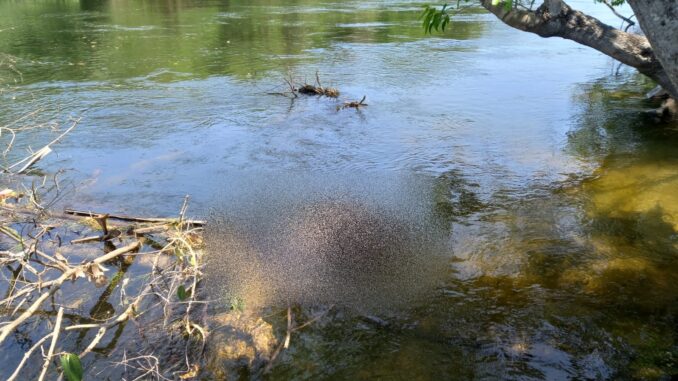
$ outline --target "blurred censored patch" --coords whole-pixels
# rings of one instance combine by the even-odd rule
[[[206,235],[207,253],[206,278],[212,299],[242,300],[248,307],[281,306],[291,303],[308,305],[333,304],[364,310],[386,309],[414,303],[434,291],[447,267],[445,263],[449,254],[445,244],[445,230],[434,216],[432,202],[432,181],[424,177],[397,177],[342,175],[325,176],[253,174],[239,190],[226,189],[222,198],[211,211]]]

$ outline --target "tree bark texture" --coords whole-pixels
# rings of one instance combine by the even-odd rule
[[[673,62],[673,69],[677,71],[676,62],[678,55],[678,21],[676,11],[678,0],[636,0],[634,8],[647,8],[647,12],[643,13],[643,18],[638,17],[642,27],[648,36],[625,32],[608,25],[595,18],[580,11],[573,9],[562,0],[546,0],[535,10],[513,8],[507,9],[503,3],[493,4],[493,0],[480,0],[483,6],[506,24],[520,30],[537,34],[542,37],[559,37],[571,40],[599,51],[627,65],[635,68],[658,83],[674,98],[678,99],[678,73],[665,70],[663,62]],[[656,40],[656,49],[661,50],[661,60],[655,52],[651,43]],[[670,10],[675,13],[661,16],[655,12]],[[651,28],[643,24],[652,24]],[[660,25],[663,20],[665,25]],[[652,37],[655,33],[658,37]],[[655,26],[656,21],[659,25]]]

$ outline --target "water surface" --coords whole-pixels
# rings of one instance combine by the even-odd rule
[[[458,14],[447,32],[425,37],[416,18],[423,2],[411,1],[58,1],[38,0],[0,3],[0,51],[17,57],[19,81],[1,94],[0,121],[5,122],[44,106],[33,122],[82,116],[80,125],[39,168],[47,172],[70,167],[69,178],[80,186],[66,202],[77,207],[141,214],[169,215],[177,212],[184,194],[193,195],[192,213],[204,216],[212,203],[241,193],[258,174],[289,171],[307,176],[400,176],[420,176],[436,213],[445,221],[449,248],[445,280],[431,297],[386,317],[386,327],[341,315],[301,332],[270,375],[271,379],[608,379],[653,378],[677,374],[676,319],[678,232],[678,133],[676,124],[657,126],[640,112],[653,106],[642,98],[648,83],[626,71],[615,77],[616,64],[600,54],[562,39],[544,39],[507,28],[492,16],[472,7]],[[313,81],[317,71],[323,83],[341,89],[339,100],[313,97],[287,98],[267,93],[285,90],[284,77]],[[569,2],[616,26],[618,22],[606,8],[585,0]],[[18,142],[19,148],[38,146],[50,137],[37,130]],[[361,110],[335,110],[340,103],[366,95],[368,106]]]

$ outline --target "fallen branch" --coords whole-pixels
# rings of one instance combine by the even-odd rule
[[[54,332],[50,346],[44,362],[42,368],[38,381],[43,381],[50,364],[59,335],[61,329],[61,325],[64,311],[63,307],[60,307],[56,320],[55,325]]]
[[[164,223],[179,223],[179,219],[175,218],[163,218],[141,217],[120,215],[110,214],[106,214],[108,218],[118,220],[132,222]],[[104,213],[99,213],[95,212],[70,209],[66,208],[63,213],[77,216],[90,217],[95,218],[104,215]],[[181,223],[188,225],[199,226],[203,226],[207,223],[203,220],[185,220]]]
[[[6,339],[8,335],[18,327],[22,323],[33,315],[42,304],[46,300],[55,293],[64,282],[93,265],[97,266],[102,263],[109,261],[121,255],[140,248],[140,242],[136,241],[132,243],[86,263],[72,268],[65,272],[58,278],[51,283],[49,291],[44,293],[26,310],[17,318],[0,329],[0,344]]]
[[[19,166],[21,164],[26,163],[15,174],[21,174],[25,172],[37,162],[45,157],[52,152],[50,146],[57,143],[67,134],[76,127],[80,120],[79,118],[74,120],[71,126],[56,138],[36,152],[14,164],[8,167],[6,171],[11,171],[15,167]]]
[[[305,83],[304,85],[297,87],[291,74],[284,78],[285,83],[289,89],[289,92],[269,92],[270,95],[282,95],[287,97],[289,93],[295,98],[299,97],[296,93],[314,96],[315,95],[324,96],[334,98],[338,97],[340,93],[338,89],[330,87],[323,87],[320,80],[317,70],[315,74],[316,85]]]
[[[363,106],[367,106],[369,105],[363,102],[366,100],[366,96],[363,96],[361,100],[359,101],[344,102],[344,104],[340,106],[337,106],[337,111],[342,110],[348,108],[354,108],[358,109]]]
[[[319,95],[328,97],[335,98],[339,96],[339,91],[334,88],[325,88],[308,84],[304,84],[306,85],[301,86],[297,91],[302,94],[309,95]]]

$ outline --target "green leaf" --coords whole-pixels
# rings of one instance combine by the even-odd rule
[[[422,25],[425,31],[428,32],[429,28],[430,22],[435,13],[435,9],[431,8],[430,8],[424,18]]]
[[[492,6],[497,6],[503,3],[504,7],[504,8],[506,11],[510,11],[512,9],[513,5],[513,0],[492,0]]]
[[[444,32],[447,25],[450,21],[449,15],[445,15],[445,17],[442,23],[441,28]]]
[[[424,7],[423,5],[423,9],[421,13],[418,18],[421,19],[423,19],[428,13],[430,9],[431,9],[429,5],[425,5]]]
[[[188,296],[187,292],[184,286],[182,285],[180,285],[177,290],[177,295],[179,299],[179,300],[184,301]]]
[[[62,355],[60,359],[63,371],[68,381],[81,381],[83,378],[83,370],[81,362],[79,358],[76,354],[71,353],[67,353]]]
[[[439,9],[427,5],[418,18],[423,19],[422,24],[423,29],[426,34],[431,34],[434,29],[438,31],[442,29],[444,31],[446,27],[450,22],[450,16],[448,12],[448,4],[444,4],[441,9]]]
[[[429,28],[429,33],[431,32],[431,28],[435,28],[437,32],[438,31],[440,23],[440,20],[442,16],[442,13],[436,13],[431,24]]]
[[[507,12],[511,10],[513,6],[513,0],[505,0],[504,3],[504,8]]]

